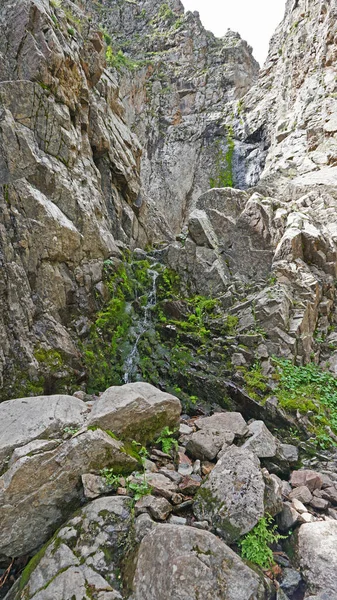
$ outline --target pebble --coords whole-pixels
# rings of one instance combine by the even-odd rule
[[[183,517],[181,517],[174,515],[170,515],[169,519],[168,520],[169,523],[175,525],[183,525],[183,526],[187,524],[187,519]]]

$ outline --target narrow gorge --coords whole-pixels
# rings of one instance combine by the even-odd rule
[[[248,44],[230,29],[221,39],[205,29],[197,12],[185,11],[181,0],[0,0],[0,599],[18,600],[337,600],[337,0],[287,0],[284,18],[271,39],[267,61],[261,69]]]

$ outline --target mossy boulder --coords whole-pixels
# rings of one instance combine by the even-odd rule
[[[264,501],[265,485],[261,471],[259,467],[260,463],[256,456],[247,450],[230,445],[223,453],[209,477],[198,491],[193,510],[199,520],[207,520],[214,529],[230,544],[252,529],[264,514]]]
[[[139,382],[119,386],[114,386],[105,391],[94,406],[89,421],[89,427],[97,426],[105,430],[109,430],[123,440],[133,440],[145,444],[155,439],[164,427],[174,428],[178,425],[181,411],[181,405],[179,399],[172,395],[161,391],[148,383]]]

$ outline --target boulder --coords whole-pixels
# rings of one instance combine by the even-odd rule
[[[83,490],[81,480],[81,475],[90,471],[96,472],[105,467],[113,468],[118,472],[129,472],[137,468],[137,461],[123,451],[122,443],[113,439],[106,433],[100,430],[87,430],[62,443],[53,450],[30,455],[21,456],[0,478],[0,556],[15,557],[31,553],[48,540],[50,536],[79,505],[83,499]]]
[[[135,508],[135,512],[136,516],[148,512],[150,516],[157,520],[161,521],[165,521],[171,513],[172,509],[172,505],[163,497],[158,497],[151,495],[146,495],[139,499],[136,503]]]
[[[225,544],[214,535],[206,531],[181,525],[158,525],[151,533],[144,537],[140,545],[136,567],[132,585],[133,593],[130,600],[197,600],[201,598],[216,600],[245,600],[252,598],[259,600],[265,599],[270,597],[262,574],[252,570]]]
[[[51,437],[61,437],[67,427],[81,428],[90,409],[83,401],[72,396],[62,395],[53,395],[14,399],[0,403],[0,473],[11,458],[13,450],[25,445],[34,440],[41,438],[45,440]]]
[[[91,598],[98,598],[102,600],[123,600],[119,573],[120,563],[128,546],[132,529],[131,498],[107,497],[97,499],[86,506],[74,517],[63,526],[43,550],[36,555],[24,570],[20,579],[7,595],[6,600],[32,599],[45,600],[63,600],[88,598],[88,590]]]
[[[317,489],[321,489],[323,481],[322,476],[318,473],[314,471],[310,470],[300,470],[292,472],[290,481],[291,485],[295,488],[302,486],[305,486],[312,492]]]
[[[310,491],[305,485],[294,488],[289,494],[288,497],[291,501],[292,500],[296,499],[305,504],[311,503],[310,502],[312,498],[312,495]]]
[[[337,597],[337,580],[336,576],[337,566],[337,522],[332,520],[305,524],[300,527],[298,534],[297,548],[299,563],[303,576],[307,584],[307,596],[324,593],[331,599]]]
[[[285,502],[283,505],[282,511],[278,514],[277,519],[278,527],[282,532],[286,532],[293,528],[299,521],[300,515],[293,506],[289,502]]]
[[[233,542],[252,529],[264,514],[264,502],[265,484],[259,466],[259,460],[254,454],[243,448],[232,446],[225,451],[206,481],[202,485],[197,494],[193,509],[198,521],[207,520],[227,542]]]
[[[274,474],[269,474],[267,470],[263,469],[262,471],[265,484],[265,497],[264,501],[265,505],[265,511],[272,516],[274,516],[281,512],[283,507],[282,494],[282,482],[280,478]]]
[[[171,428],[179,427],[179,419],[181,411],[181,405],[179,399],[167,393],[161,391],[148,383],[138,382],[124,385],[111,387],[106,390],[94,405],[89,421],[89,425],[98,426],[105,430],[109,430],[122,439],[135,440],[144,444],[154,439],[166,425]]]
[[[263,421],[254,421],[248,425],[248,431],[251,437],[244,443],[243,448],[247,449],[256,454],[260,458],[271,458],[275,456],[277,451],[277,442],[276,438],[272,435],[265,425]]]
[[[195,421],[195,426],[199,430],[191,435],[186,446],[187,452],[194,458],[202,460],[214,460],[224,446],[232,444],[236,436],[243,436],[247,431],[247,425],[241,414],[237,412],[225,412],[223,413],[216,413],[210,417],[200,418]]]

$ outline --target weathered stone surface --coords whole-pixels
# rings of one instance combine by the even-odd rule
[[[283,506],[282,495],[282,483],[281,479],[274,474],[270,475],[266,469],[263,469],[262,471],[265,484],[265,498],[264,496],[265,511],[272,516],[279,514],[282,510]]]
[[[55,438],[62,436],[66,427],[75,427],[80,428],[84,422],[89,410],[86,404],[80,400],[70,396],[56,395],[30,398],[14,399],[0,404],[0,473],[4,466],[5,462],[9,460],[14,449],[24,446],[30,442],[39,438],[46,440],[50,437]]]
[[[292,472],[290,481],[291,485],[295,488],[302,486],[305,486],[312,492],[317,489],[321,489],[322,485],[322,479],[319,473],[309,470],[300,470]]]
[[[290,492],[288,496],[290,500],[297,499],[305,504],[309,503],[312,499],[312,495],[308,487],[304,486],[299,486],[294,489]]]
[[[136,516],[145,512],[147,512],[155,519],[161,521],[165,521],[169,516],[172,510],[172,506],[166,499],[162,497],[158,497],[150,495],[146,495],[136,502],[135,508],[135,512]]]
[[[307,596],[323,593],[330,595],[330,598],[337,596],[337,581],[335,576],[337,565],[337,522],[331,520],[305,524],[300,527],[298,535],[298,549],[299,563],[304,577],[307,584]]]
[[[281,512],[277,517],[277,520],[279,528],[282,532],[286,532],[293,528],[298,522],[300,515],[292,505],[291,503],[287,502],[283,504],[283,508]]]
[[[24,571],[19,582],[6,596],[7,600],[18,600],[24,597],[28,600],[33,597],[39,600],[63,600],[88,598],[88,592],[101,600],[122,600],[123,596],[119,574],[120,563],[132,529],[131,502],[129,498],[109,497],[98,499],[92,502],[64,525],[44,550],[38,561],[35,557]]]
[[[1,521],[0,542],[0,556],[19,556],[30,553],[43,544],[56,529],[80,503],[83,497],[83,491],[81,483],[81,475],[91,470],[96,472],[105,467],[112,467],[117,471],[131,471],[137,467],[137,461],[122,451],[122,443],[115,440],[101,430],[83,432],[62,444],[55,449],[31,456],[27,455],[20,458],[0,477],[0,517]]]
[[[276,455],[277,447],[277,440],[270,432],[262,421],[255,421],[248,426],[248,431],[250,436],[246,442],[244,443],[243,448],[247,449],[256,454],[260,458],[271,458]]]
[[[147,239],[131,204],[137,200],[140,186],[139,170],[140,146],[135,136],[126,125],[116,82],[112,75],[104,74],[105,51],[101,36],[74,2],[65,10],[42,0],[5,0],[0,7],[0,95],[1,115],[0,142],[0,191],[2,267],[0,274],[2,309],[0,316],[0,365],[1,401],[24,394],[27,388],[38,394],[50,393],[71,375],[76,379],[81,368],[76,341],[80,332],[88,328],[95,309],[95,293],[104,286],[102,280],[103,261],[107,258],[122,256],[115,240],[135,245],[135,238]],[[72,15],[77,24],[69,26],[67,11]]]
[[[206,481],[202,485],[196,497],[193,509],[198,520],[207,520],[227,542],[234,541],[252,529],[264,513],[264,498],[265,486],[262,474],[259,468],[259,460],[248,450],[231,446],[225,451]]]
[[[195,459],[206,460],[213,460],[224,446],[229,446],[234,440],[234,434],[231,432],[223,431],[212,429],[202,429],[192,434],[186,446],[186,450],[190,456],[191,456]]]
[[[225,597],[229,600],[246,600],[250,597],[260,600],[268,598],[269,596],[262,576],[251,570],[232,550],[216,537],[208,532],[194,528],[175,525],[158,525],[155,530],[145,537],[140,546],[133,584],[132,600],[196,600],[201,597],[216,600],[221,600]]]
[[[114,386],[105,391],[95,404],[88,423],[93,426],[97,425],[106,430],[110,430],[119,437],[123,439],[136,440],[143,443],[154,440],[165,426],[173,428],[178,427],[181,410],[180,401],[175,397],[158,389],[147,383],[139,382],[119,386]]]
[[[93,499],[98,497],[101,495],[106,494],[112,491],[113,487],[107,483],[105,478],[99,475],[88,473],[86,473],[81,476],[83,486],[84,496],[88,499]]]

